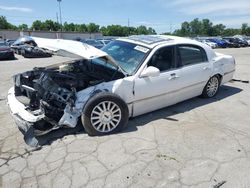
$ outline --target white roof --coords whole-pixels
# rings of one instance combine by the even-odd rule
[[[92,59],[100,57],[106,57],[113,63],[111,64],[117,65],[113,59],[113,58],[108,55],[107,53],[89,45],[76,41],[60,39],[48,39],[36,37],[32,37],[39,47],[48,49],[53,51],[64,50],[69,52],[80,56],[86,59]],[[152,49],[159,45],[167,45],[186,44],[190,44],[197,45],[203,48],[206,52],[209,60],[210,60],[216,56],[215,52],[207,45],[197,41],[191,39],[180,37],[165,35],[134,35],[136,36],[132,36],[124,38],[119,38],[118,40],[132,43],[146,47],[150,49]]]
[[[167,35],[138,35],[136,36],[132,36],[124,38],[119,38],[118,40],[132,43],[146,47],[150,49],[152,49],[160,45],[169,45],[186,44],[197,45],[203,48],[206,52],[209,60],[210,60],[216,56],[215,52],[213,51],[211,47],[198,41],[187,38],[180,37]]]

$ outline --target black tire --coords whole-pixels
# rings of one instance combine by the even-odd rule
[[[216,75],[212,77],[211,77],[204,88],[202,93],[201,97],[206,98],[211,98],[217,95],[218,92],[220,87],[220,80],[221,80],[219,76],[220,75]],[[212,94],[208,92],[210,84],[212,83],[210,82],[214,82],[215,80],[217,83],[217,89],[213,92],[212,93]]]
[[[121,131],[127,124],[129,115],[128,112],[128,108],[125,102],[117,95],[112,93],[105,92],[101,92],[94,95],[94,96],[89,99],[84,108],[83,111],[81,118],[82,124],[85,130],[89,136],[99,136],[111,134]],[[105,104],[110,103],[113,105],[118,109],[120,109],[118,113],[120,114],[119,119],[119,121],[115,120],[117,121],[117,125],[112,127],[116,127],[115,128],[109,131],[105,129],[105,132],[96,130],[99,128],[93,126],[92,122],[96,120],[91,119],[97,106],[101,105],[102,104],[107,105]],[[113,113],[110,113],[111,110],[106,112],[110,114],[112,123],[114,123],[113,120]],[[103,123],[101,123],[96,125],[96,126],[101,124]],[[101,127],[105,126],[106,128],[106,125],[101,126]],[[108,123],[108,124],[112,126],[112,125]],[[103,117],[104,115],[106,119],[106,117],[104,114]]]

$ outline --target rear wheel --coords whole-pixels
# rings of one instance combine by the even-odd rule
[[[90,136],[98,136],[102,135],[111,134],[120,131],[127,124],[128,118],[128,109],[126,103],[118,96],[114,94],[110,93],[98,93],[89,100],[85,106],[83,113],[81,117],[82,123],[85,130]]]
[[[211,98],[215,96],[218,92],[220,84],[220,79],[218,75],[214,75],[216,76],[211,77],[206,85],[203,90],[202,97],[207,98]]]

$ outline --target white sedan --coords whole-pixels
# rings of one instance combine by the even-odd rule
[[[192,40],[178,37],[157,35],[155,36],[134,36],[118,39],[108,44],[101,51],[74,41],[56,40],[33,38],[41,47],[56,50],[60,49],[79,55],[80,59],[44,68],[35,68],[34,70],[19,74],[14,76],[14,87],[9,90],[8,103],[13,116],[19,128],[25,136],[27,143],[32,132],[35,136],[44,134],[52,130],[62,127],[75,127],[79,121],[89,135],[103,135],[118,132],[126,125],[129,118],[150,112],[200,95],[206,98],[215,97],[221,85],[231,80],[235,71],[235,61],[232,56],[215,53],[212,49],[205,44]]]

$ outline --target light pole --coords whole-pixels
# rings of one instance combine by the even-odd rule
[[[60,23],[61,33],[62,31],[62,21],[61,8],[61,1],[63,0],[57,0],[57,1],[59,5],[59,9],[60,19]]]

